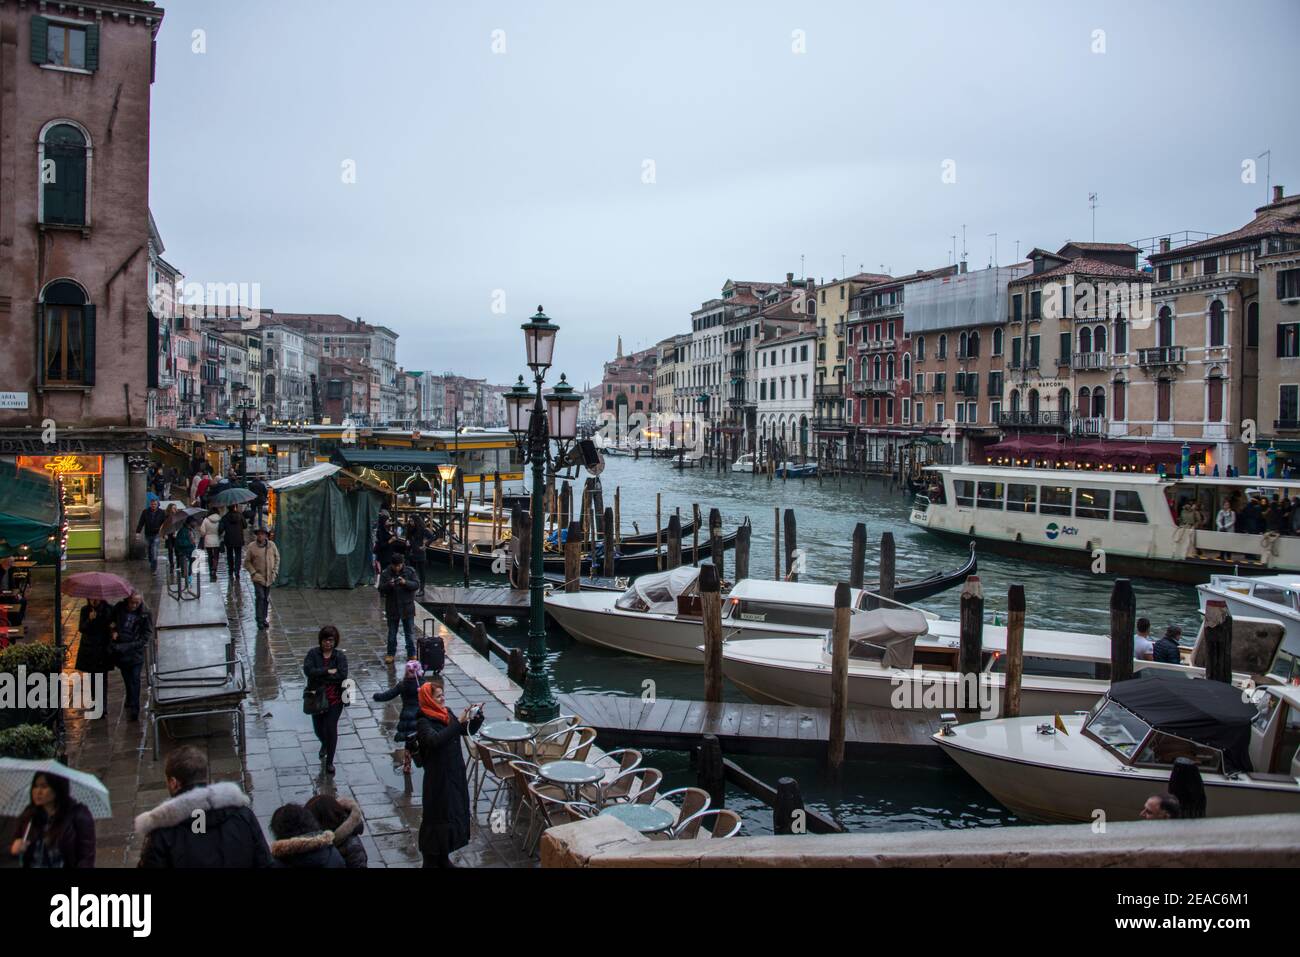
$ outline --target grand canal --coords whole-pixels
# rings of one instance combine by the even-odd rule
[[[718,508],[728,530],[748,517],[752,524],[751,575],[773,577],[774,509],[795,509],[798,546],[805,552],[804,580],[831,583],[848,578],[854,523],[865,522],[868,531],[867,582],[874,580],[880,534],[892,531],[897,545],[897,578],[903,580],[961,566],[966,551],[931,537],[908,523],[911,498],[877,479],[772,480],[740,473],[674,469],[666,459],[610,458],[601,479],[608,506],[618,488],[624,532],[654,529],[656,494],[661,496],[664,523],[675,508],[689,519],[693,505]],[[744,758],[744,767],[769,782],[787,774],[799,780],[806,802],[836,816],[848,829],[983,826],[1015,822],[1014,817],[956,767],[937,760],[934,766],[852,762],[840,786],[826,784],[816,761]],[[986,620],[1005,615],[1006,589],[1017,582],[1026,588],[1027,627],[1106,633],[1111,577],[992,555],[980,555],[979,574],[985,590]],[[702,698],[704,676],[700,668],[621,654],[580,644],[553,626],[548,637],[552,681],[558,691],[641,696],[649,687],[660,697]],[[1173,622],[1194,635],[1197,623],[1195,588],[1147,580],[1134,581],[1139,615],[1149,617],[1156,631]],[[741,812],[750,834],[770,832],[771,811],[742,791],[728,791],[728,804]],[[649,760],[665,771],[667,787],[693,783],[685,753],[655,752]],[[922,602],[920,606],[948,618],[956,618],[960,593],[955,589]],[[493,633],[507,644],[526,647],[526,623],[502,619]],[[461,579],[444,566],[430,568],[429,581],[450,584]],[[747,700],[730,685],[724,690],[728,700]],[[733,553],[727,552],[726,567],[733,570]]]

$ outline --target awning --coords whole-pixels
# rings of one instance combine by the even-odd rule
[[[57,487],[53,478],[47,473],[18,468],[14,463],[0,461],[0,557],[19,554],[19,548],[26,545],[34,559],[40,562],[52,562],[59,553],[59,511]]]
[[[451,458],[446,452],[421,449],[358,449],[341,447],[333,453],[332,461],[352,470],[367,468],[377,471],[401,474],[434,473],[439,465],[450,464]]]
[[[1176,440],[1166,441],[1109,439],[1090,439],[1062,441],[1051,435],[1031,434],[1016,436],[991,445],[982,450],[986,456],[1012,456],[1058,462],[1065,461],[1107,464],[1152,465],[1181,461],[1183,442]],[[1190,453],[1193,457],[1213,449],[1212,443],[1188,442]]]

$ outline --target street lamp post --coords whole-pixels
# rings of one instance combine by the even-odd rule
[[[248,450],[247,446],[248,412],[256,407],[248,397],[249,388],[247,384],[241,383],[234,390],[239,394],[240,398],[236,406],[240,414],[241,436],[240,472],[241,484],[246,485],[247,481],[247,464]]]
[[[558,326],[550,321],[539,305],[537,314],[521,327],[525,334],[527,363],[534,376],[534,389],[530,390],[521,377],[505,397],[509,430],[515,435],[525,463],[531,463],[533,471],[531,506],[533,517],[530,564],[530,607],[528,667],[524,693],[516,706],[516,716],[521,720],[536,723],[551,720],[558,715],[558,704],[550,687],[546,672],[546,634],[545,630],[543,545],[546,531],[543,504],[547,475],[559,472],[569,444],[576,439],[578,410],[581,398],[562,376],[554,391],[544,397],[541,391],[546,371],[551,365]],[[551,441],[557,442],[556,454],[552,456]]]

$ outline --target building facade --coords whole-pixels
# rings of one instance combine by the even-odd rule
[[[789,455],[805,456],[809,454],[813,408],[813,388],[816,371],[816,334],[811,330],[790,330],[781,324],[766,326],[755,347],[755,368],[752,376],[756,389],[757,446],[759,450],[768,450],[774,442]]]

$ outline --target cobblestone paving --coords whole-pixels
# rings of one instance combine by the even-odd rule
[[[351,590],[272,589],[270,628],[260,635],[255,627],[253,587],[245,575],[237,586],[228,582],[223,559],[216,584],[204,579],[203,588],[218,588],[225,599],[235,648],[249,661],[254,687],[244,706],[248,742],[244,756],[235,747],[233,721],[218,717],[171,723],[170,731],[208,752],[212,779],[240,781],[269,837],[269,817],[282,803],[307,801],[314,793],[333,793],[355,799],[365,816],[364,844],[372,866],[420,866],[421,859],[416,843],[421,813],[421,769],[402,775],[400,750],[393,737],[401,703],[376,704],[371,695],[394,684],[401,661],[385,664],[385,625],[378,594],[369,586]],[[65,722],[69,764],[99,776],[110,789],[115,816],[97,823],[97,867],[135,866],[140,850],[132,831],[134,816],[168,798],[162,772],[166,752],[178,742],[163,732],[159,759],[154,761],[147,704],[139,722],[131,722],[124,713],[122,679],[114,672],[108,679],[109,706],[103,717],[92,721],[70,711]],[[308,717],[301,712],[302,662],[323,624],[338,626],[358,695],[340,722],[335,776],[325,776]],[[445,672],[447,706],[457,713],[467,704],[483,701],[488,720],[508,717],[519,689],[464,642],[444,630],[449,645]],[[486,825],[491,789],[481,796],[472,842],[452,857],[460,866],[534,867],[511,834],[493,834]],[[109,570],[134,582],[155,612],[166,596],[165,561],[154,576],[142,560],[123,563],[76,563],[75,571]],[[30,640],[52,641],[52,576],[42,571],[33,584],[28,619]],[[70,647],[68,661],[75,660],[80,599],[63,599],[65,641]]]

